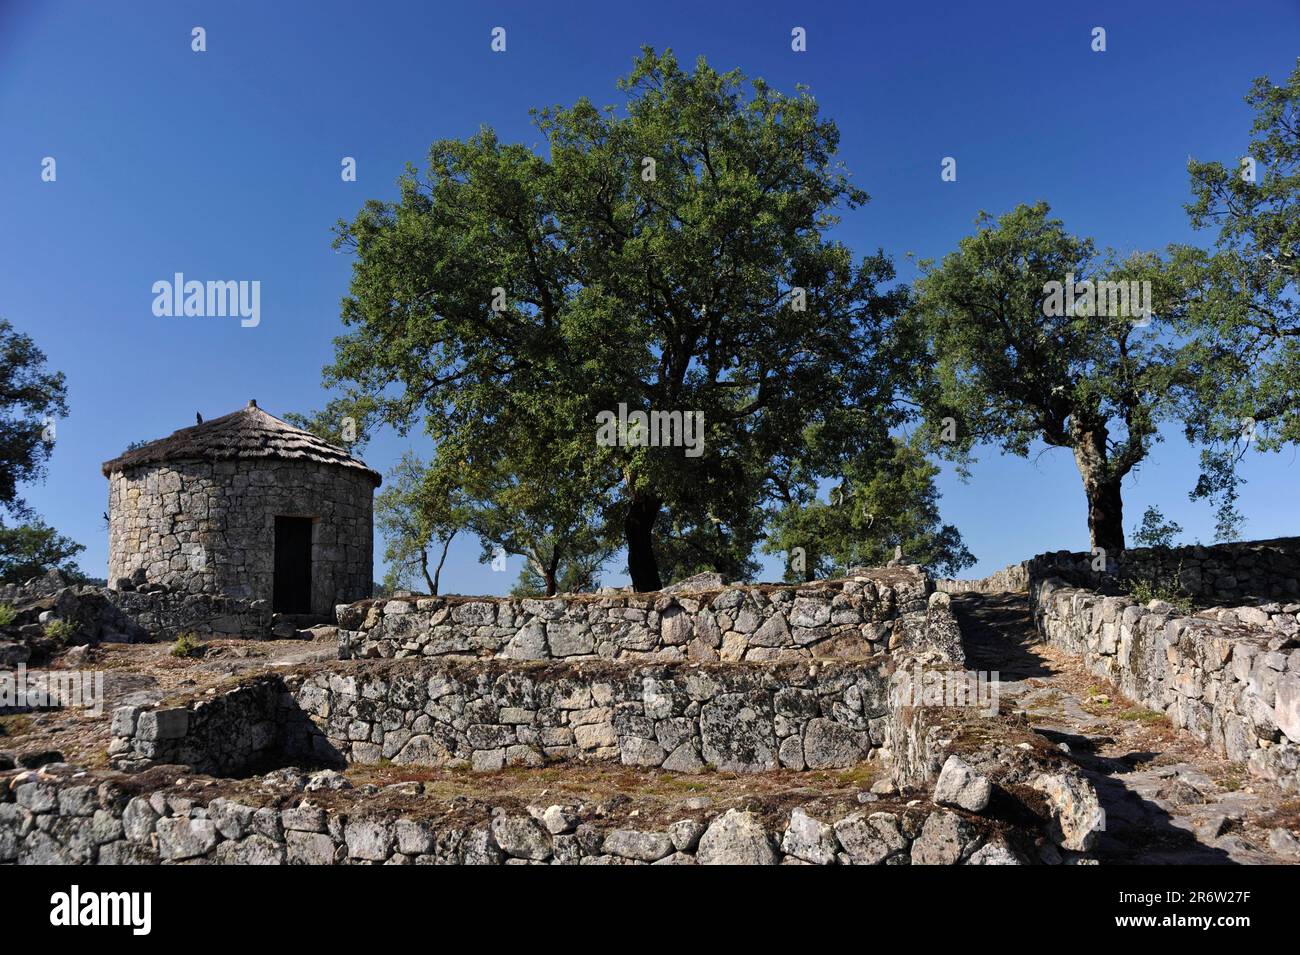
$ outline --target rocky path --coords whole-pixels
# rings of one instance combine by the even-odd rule
[[[1300,862],[1300,844],[1287,832],[1300,826],[1300,797],[1247,775],[1243,766],[1216,756],[1191,736],[1173,728],[1162,715],[1128,703],[1110,686],[1088,673],[1078,659],[1039,641],[1024,594],[964,594],[953,598],[970,669],[999,672],[1002,712],[1023,713],[1035,730],[1059,745],[1092,781],[1105,808],[1107,827],[1093,853],[1103,863],[1170,864],[1275,864]]]

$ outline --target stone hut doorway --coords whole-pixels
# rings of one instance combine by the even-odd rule
[[[311,612],[312,563],[312,517],[275,516],[274,570],[272,610],[277,613],[306,614]]]

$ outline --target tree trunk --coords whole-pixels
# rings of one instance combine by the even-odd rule
[[[651,498],[638,498],[630,502],[624,525],[628,566],[633,589],[638,592],[658,591],[663,586],[652,547],[652,529],[661,508],[661,501]]]
[[[445,563],[451,541],[455,537],[454,533],[446,538],[443,544],[441,555],[433,576],[431,583],[431,595],[438,596],[440,577],[441,571]],[[425,572],[427,579],[427,566]]]
[[[430,576],[428,562],[428,555],[427,550],[421,548],[420,553],[420,570],[426,582],[428,593],[432,596],[438,595],[438,586],[435,580]]]
[[[555,596],[557,591],[557,572],[559,561],[558,555],[544,568],[543,577],[545,585],[545,596],[550,597]]]
[[[1074,430],[1075,444],[1073,449],[1079,471],[1082,477],[1088,505],[1088,524],[1092,549],[1104,551],[1108,569],[1112,561],[1118,558],[1125,546],[1123,524],[1122,475],[1114,474],[1109,465],[1106,446],[1107,432],[1103,426],[1093,429],[1078,428]]]
[[[1095,549],[1104,550],[1108,562],[1118,558],[1125,547],[1121,485],[1119,479],[1090,483],[1085,480],[1085,490],[1088,502],[1088,517],[1091,546]]]

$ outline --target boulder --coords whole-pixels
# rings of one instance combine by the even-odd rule
[[[1046,795],[1051,816],[1048,828],[1052,840],[1060,847],[1077,852],[1086,852],[1093,846],[1099,833],[1105,829],[1105,815],[1095,790],[1085,779],[1071,773],[1043,774],[1031,783],[1032,787]]]
[[[782,850],[785,854],[790,855],[812,864],[825,865],[835,863],[837,855],[838,845],[835,833],[832,827],[811,817],[800,807],[793,811],[782,841]]]
[[[875,865],[884,863],[892,857],[901,855],[908,848],[908,841],[901,830],[898,819],[893,813],[877,812],[865,817],[861,814],[855,814],[840,820],[834,826],[835,833],[848,861],[855,865]]]
[[[606,834],[603,845],[603,852],[624,858],[647,862],[653,862],[671,855],[675,848],[671,837],[666,833],[624,829],[618,829]]]
[[[978,773],[960,757],[954,754],[949,756],[943,766],[936,784],[933,800],[936,805],[961,808],[971,812],[981,812],[988,806],[991,793],[991,785],[988,779]]]
[[[973,854],[979,843],[979,833],[971,823],[954,813],[944,811],[931,814],[926,820],[920,833],[911,846],[911,862],[916,865],[954,865]]]
[[[528,816],[503,816],[493,818],[491,825],[491,833],[497,845],[508,855],[514,858],[541,861],[550,857],[552,850],[550,835],[538,823]]]
[[[697,852],[697,863],[704,865],[775,865],[779,861],[767,833],[758,818],[751,813],[733,809],[713,820],[701,837]]]

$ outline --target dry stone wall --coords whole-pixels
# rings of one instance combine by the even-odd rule
[[[215,698],[144,711],[126,707],[114,713],[112,757],[123,768],[173,761],[227,774],[275,758],[275,754],[321,762],[404,763],[489,770],[566,761],[608,760],[693,773],[710,768],[736,772],[841,767],[859,762],[884,745],[888,732],[890,675],[899,662],[918,660],[955,667],[963,661],[960,637],[945,594],[911,598],[902,637],[891,654],[880,653],[857,660],[754,659],[732,662],[588,658],[562,661],[486,660],[456,656],[339,662],[282,677],[268,673]],[[798,622],[804,607],[829,612],[844,591],[828,588],[816,601],[797,595],[772,603]],[[638,611],[668,619],[703,612],[688,596],[674,596],[672,606]],[[746,613],[745,592],[734,590],[742,598],[735,607],[737,620]],[[492,606],[488,601],[470,601],[450,607]],[[549,601],[535,613],[546,619]]]
[[[337,607],[341,658],[396,658],[465,655],[521,660],[554,659],[592,659],[718,662],[772,662],[824,657],[864,657],[897,649],[901,645],[940,638],[926,633],[930,580],[916,570],[897,569],[870,576],[798,586],[736,586],[700,593],[622,594],[534,599],[411,597]]]
[[[1002,569],[984,578],[974,579],[940,579],[935,581],[935,590],[952,594],[967,593],[985,593],[1022,592],[1028,589],[1028,567],[1026,561]]]
[[[57,589],[49,588],[49,577],[32,586],[14,587],[0,594],[0,600],[15,608],[11,622],[0,627],[0,666],[15,666],[20,663],[40,664],[69,645],[94,645],[102,643],[132,643],[174,639],[179,633],[192,633],[200,637],[270,638],[272,631],[272,615],[269,602],[171,591],[158,584],[145,591],[123,591],[88,585],[73,585],[64,579]],[[55,620],[68,626],[68,633],[52,638],[46,631]]]
[[[236,775],[279,764],[289,757],[312,756],[312,727],[278,676],[265,676],[245,682],[211,698],[200,699],[188,705],[156,707],[124,706],[113,710],[109,757],[120,768],[142,767],[153,763],[182,765],[217,775]]]
[[[1038,627],[1049,642],[1081,657],[1090,671],[1113,681],[1129,699],[1166,714],[1172,722],[1230,758],[1245,761],[1253,773],[1278,781],[1285,789],[1300,787],[1300,603],[1216,610],[1192,617],[1159,600],[1144,606],[1125,596],[1107,596],[1052,578],[1034,580],[1030,596]]]
[[[142,710],[129,706],[114,711],[111,753],[121,769],[171,761],[221,773],[239,772],[276,754],[332,762],[416,764],[494,770],[504,767],[607,760],[692,774],[710,768],[732,772],[841,768],[860,762],[884,742],[889,713],[886,661],[751,666],[705,665],[520,664],[436,661],[395,661],[391,663],[339,664],[300,676],[260,678],[216,698],[185,705]]]
[[[1156,581],[1163,586],[1173,586],[1201,605],[1248,603],[1264,601],[1294,601],[1300,598],[1300,538],[1293,537],[1202,546],[1198,545],[1169,548],[1131,548],[1120,554],[1112,576],[1134,580]],[[1091,568],[1095,558],[1092,554],[1062,551],[1039,555],[1025,563],[1030,581],[1055,577],[1077,586],[1097,590],[1106,589],[1112,581]]]
[[[467,820],[380,810],[339,811],[314,803],[310,792],[279,805],[221,797],[206,800],[170,791],[136,795],[115,781],[15,777],[0,784],[0,864],[188,864],[199,863],[277,865],[469,864],[634,865],[638,864],[1015,865],[1038,859],[1033,843],[1014,844],[990,822],[967,813],[923,805],[882,810],[802,807],[767,816],[741,809],[691,809],[670,823],[612,823],[590,807],[559,805],[498,808]]]
[[[1300,538],[1290,538],[1166,548],[1129,548],[1113,559],[1106,574],[1093,570],[1096,556],[1090,553],[1062,551],[1041,554],[980,579],[935,581],[935,590],[951,593],[991,593],[1027,591],[1032,580],[1054,577],[1087,589],[1117,591],[1125,580],[1155,581],[1161,586],[1177,589],[1201,605],[1270,601],[1293,601],[1300,597]]]

